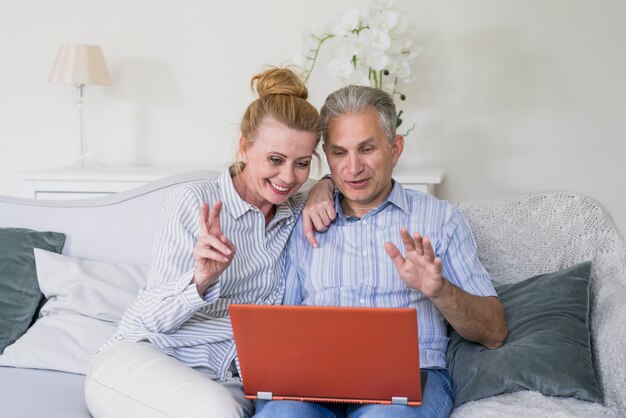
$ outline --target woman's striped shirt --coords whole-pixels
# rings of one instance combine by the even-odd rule
[[[303,195],[296,195],[285,203],[277,206],[274,218],[266,228],[264,215],[259,209],[243,200],[236,192],[230,174],[226,171],[216,178],[187,184],[173,192],[165,204],[153,248],[152,262],[145,288],[141,290],[135,302],[128,308],[112,341],[149,341],[157,349],[178,359],[188,366],[207,369],[222,380],[236,353],[227,309],[230,303],[257,304],[280,304],[284,293],[284,248],[304,202]],[[199,221],[202,203],[207,202],[210,208],[218,199],[223,202],[220,220],[223,233],[236,245],[236,252],[231,264],[201,298],[192,280],[195,263],[192,252],[199,234]]]

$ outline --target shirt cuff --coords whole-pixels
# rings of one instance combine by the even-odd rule
[[[216,282],[209,286],[202,298],[206,303],[212,303],[216,302],[219,298],[221,287],[221,281],[219,278]]]
[[[198,293],[197,287],[193,280],[193,271],[192,271],[182,276],[179,283],[183,289],[180,294],[183,303],[190,308],[196,310],[208,304],[216,302],[218,300],[221,288],[221,284],[219,279],[207,289],[202,297]]]

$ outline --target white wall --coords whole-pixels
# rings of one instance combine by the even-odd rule
[[[239,119],[250,99],[249,78],[265,64],[280,64],[291,58],[304,28],[323,29],[330,17],[352,6],[366,6],[367,1],[314,1],[266,0],[262,2],[231,0],[218,5],[202,0],[109,0],[0,0],[0,194],[24,194],[24,187],[13,174],[19,171],[67,165],[73,161],[78,125],[73,86],[46,83],[59,43],[101,44],[113,76],[113,87],[87,86],[88,137],[94,157],[103,164],[191,164],[222,165],[233,159]],[[506,196],[547,189],[563,189],[589,194],[608,208],[622,231],[626,231],[626,168],[626,29],[623,24],[626,2],[619,0],[456,0],[398,0],[398,5],[416,27],[417,42],[423,51],[417,65],[419,76],[405,108],[406,117],[419,123],[409,138],[399,171],[409,171],[416,166],[445,168],[447,178],[437,193],[451,200]],[[326,94],[338,86],[326,76],[323,58],[310,83],[312,101],[319,106]]]

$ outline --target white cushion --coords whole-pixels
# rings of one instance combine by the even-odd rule
[[[114,264],[106,262],[78,259],[41,250],[35,249],[36,266],[40,288],[48,300],[42,308],[39,318],[23,336],[7,348],[0,357],[0,365],[55,370],[81,374],[86,374],[92,355],[112,336],[125,310],[134,300],[140,288],[144,285],[147,272],[147,267],[125,264]]]

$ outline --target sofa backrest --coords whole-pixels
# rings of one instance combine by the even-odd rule
[[[624,240],[607,211],[596,201],[589,197],[571,192],[543,192],[496,200],[472,201],[461,202],[458,206],[470,224],[476,240],[481,261],[491,275],[495,285],[517,282],[535,275],[551,272],[588,260],[593,261],[593,276],[605,276],[626,273],[626,248]]]
[[[67,238],[63,253],[75,257],[120,263],[149,264],[153,239],[163,203],[167,197],[175,188],[184,183],[214,177],[220,173],[208,170],[200,170],[178,174],[155,181],[138,188],[108,196],[89,199],[61,201],[52,201],[16,198],[0,196],[0,227],[19,227],[45,231],[53,231],[65,233]]]

